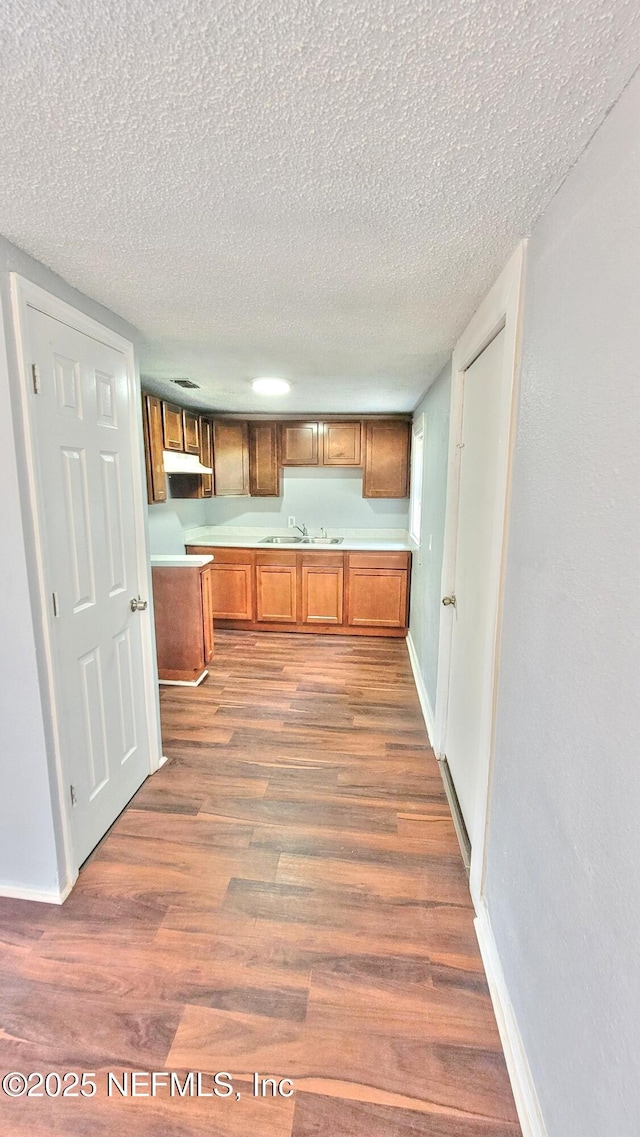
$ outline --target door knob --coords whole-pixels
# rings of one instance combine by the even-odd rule
[[[443,606],[451,606],[456,607],[456,598],[454,594],[443,597],[442,602]]]
[[[142,600],[139,595],[137,598],[132,598],[130,601],[130,608],[132,612],[143,611],[147,609],[148,603],[146,600]]]

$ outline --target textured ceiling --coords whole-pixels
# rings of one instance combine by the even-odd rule
[[[640,8],[635,0],[446,0],[3,0],[0,13],[1,150],[0,154],[1,228],[7,237],[138,327],[144,335],[142,374],[157,377],[188,376],[203,385],[196,401],[225,409],[260,411],[275,404],[252,393],[247,382],[256,375],[282,375],[294,384],[291,395],[277,401],[278,411],[411,409],[441,365],[465,322],[514,247],[535,221],[640,60]]]

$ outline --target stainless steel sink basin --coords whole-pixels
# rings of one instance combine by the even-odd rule
[[[260,543],[264,543],[276,545],[293,544],[331,545],[342,544],[344,537],[312,537],[290,536],[270,536],[261,539]]]
[[[308,537],[302,539],[302,543],[308,544],[329,545],[333,545],[342,543],[344,538],[340,537]]]
[[[281,544],[302,543],[304,539],[301,537],[291,536],[271,536],[261,539],[260,543],[277,544]]]

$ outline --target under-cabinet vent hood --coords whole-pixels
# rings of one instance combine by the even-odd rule
[[[164,469],[166,474],[191,474],[195,475],[210,474],[213,472],[211,468],[204,466],[200,461],[198,455],[164,450],[163,453]]]

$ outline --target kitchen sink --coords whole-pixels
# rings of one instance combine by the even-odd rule
[[[260,543],[264,543],[277,545],[284,544],[288,545],[294,543],[318,545],[334,545],[342,543],[344,539],[343,537],[313,537],[291,536],[271,536],[261,539]]]
[[[291,536],[271,536],[261,539],[260,543],[277,544],[281,544],[302,543],[304,539],[301,537]]]
[[[308,544],[329,545],[333,545],[342,543],[344,539],[343,537],[308,537],[302,539],[302,543]]]

